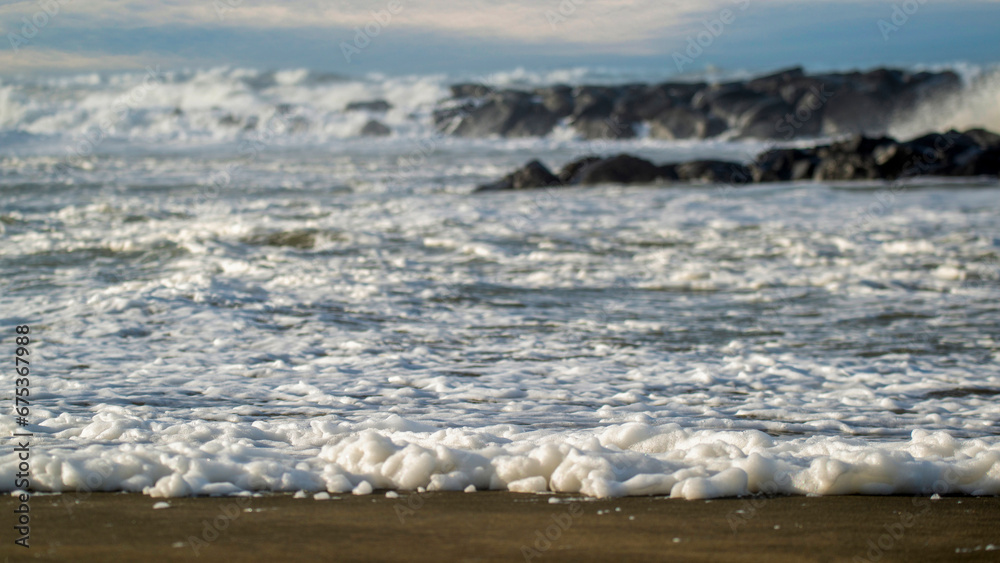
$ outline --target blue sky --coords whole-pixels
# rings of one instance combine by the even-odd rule
[[[280,3],[249,0],[146,1],[134,0],[0,0],[0,73],[38,73],[114,69],[137,69],[156,64],[169,68],[227,66],[266,68],[306,68],[343,73],[486,72],[513,68],[548,69],[590,65],[634,69],[671,69],[701,32],[702,48],[682,70],[697,70],[709,65],[725,69],[765,70],[797,64],[814,69],[924,63],[987,63],[1000,61],[1000,2],[980,0],[835,1],[793,2],[782,0],[524,0],[503,2],[492,0],[395,0],[351,1],[288,0]],[[378,33],[356,33],[365,27]]]

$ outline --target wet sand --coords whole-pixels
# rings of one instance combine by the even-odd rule
[[[169,498],[169,509],[152,509],[159,500],[136,494],[70,494],[33,496],[30,502],[31,528],[29,550],[13,545],[15,499],[5,496],[0,510],[7,518],[0,556],[6,561],[221,561],[570,561],[626,560],[727,561],[898,561],[927,560],[1000,561],[1000,498],[949,497],[932,501],[925,497],[791,497],[689,501],[647,497],[597,500],[573,496],[481,492],[404,494],[394,500],[379,492],[369,496],[334,495],[332,500],[295,499],[286,494],[254,498]]]

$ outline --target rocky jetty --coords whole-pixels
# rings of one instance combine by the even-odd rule
[[[377,113],[384,113],[390,110],[392,106],[389,102],[379,99],[380,100],[360,101],[352,102],[348,103],[345,109],[346,112],[359,111],[367,111]]]
[[[786,139],[850,134],[883,135],[891,120],[913,111],[922,103],[960,90],[961,80],[954,72],[910,72],[893,69],[877,69],[865,72],[808,75],[799,67],[750,80],[716,84],[694,83],[633,84],[614,86],[553,86],[528,90],[496,89],[480,84],[458,84],[451,87],[451,97],[440,104],[433,114],[436,127],[443,132],[464,137],[525,137],[546,135],[563,120],[586,139],[619,139],[633,137],[646,126],[651,137],[666,139],[709,138],[725,134],[736,138]]]
[[[556,174],[536,160],[495,182],[477,187],[477,191],[518,190],[522,189],[611,183],[620,184],[644,184],[660,182],[699,182],[741,185],[752,183],[796,181],[890,180],[915,176],[1000,176],[1000,135],[980,128],[962,132],[932,133],[904,142],[887,137],[854,136],[845,140],[811,148],[776,148],[760,154],[750,163],[704,160],[658,165],[644,159],[625,154],[605,158],[590,156],[567,163]]]
[[[376,120],[369,120],[361,129],[359,133],[361,136],[372,137],[382,137],[391,135],[392,132],[390,128],[384,124]]]

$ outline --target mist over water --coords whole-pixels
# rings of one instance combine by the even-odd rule
[[[966,76],[966,87],[961,91],[945,98],[926,103],[910,116],[890,127],[890,133],[904,139],[914,137],[929,131],[945,131],[952,129],[962,131],[973,128],[982,128],[992,131],[1000,131],[1000,71],[993,69],[975,69],[977,71]]]

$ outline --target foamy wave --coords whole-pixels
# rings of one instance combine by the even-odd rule
[[[215,68],[206,70],[161,72],[152,68],[143,73],[12,80],[0,84],[0,134],[23,133],[71,148],[88,145],[91,151],[112,140],[184,144],[239,140],[265,132],[291,135],[314,142],[357,136],[368,119],[375,118],[404,133],[419,127],[432,104],[447,95],[446,81],[441,76],[371,77],[352,79],[299,69],[270,72],[242,69]],[[349,103],[385,99],[392,107],[386,112],[344,111]],[[278,118],[287,124],[269,132],[268,124]]]
[[[661,70],[627,70],[581,67],[541,71],[522,69],[482,74],[388,76],[375,73],[356,78],[301,69],[266,71],[243,68],[220,68],[166,71],[153,68],[137,73],[88,73],[72,76],[7,78],[0,81],[0,138],[12,151],[81,156],[109,152],[124,143],[186,146],[254,140],[267,135],[268,141],[319,144],[357,138],[370,120],[376,120],[390,129],[392,137],[408,139],[436,135],[430,114],[439,101],[448,97],[450,84],[475,80],[499,88],[529,88],[554,84],[599,84],[680,80],[718,80],[722,77],[750,76],[750,72],[709,70],[697,75],[672,76]],[[931,130],[977,127],[1000,129],[1000,70],[958,63],[949,67],[962,76],[968,88],[950,99],[934,101],[891,129],[896,136],[909,137]],[[391,106],[386,112],[369,108],[347,112],[349,103],[384,100]],[[563,131],[550,137],[552,141],[567,140],[575,133]]]
[[[966,88],[946,98],[927,101],[911,115],[890,127],[890,134],[898,138],[905,139],[915,137],[928,132],[954,129],[962,131],[972,128],[983,128],[993,131],[1000,131],[1000,69],[973,69],[981,72],[969,71],[961,73],[966,82]]]
[[[80,437],[110,440],[158,436],[155,444],[91,445],[80,449],[52,448],[34,457],[33,485],[43,491],[95,490],[143,492],[151,496],[229,495],[258,490],[369,494],[374,489],[466,490],[470,485],[479,490],[580,493],[596,497],[668,495],[674,498],[697,499],[738,496],[761,492],[789,494],[946,494],[994,495],[1000,493],[1000,481],[996,474],[1000,448],[995,440],[956,440],[946,433],[915,430],[908,441],[886,443],[827,437],[776,439],[760,431],[685,430],[674,424],[656,426],[636,422],[582,432],[523,432],[505,426],[486,429],[436,429],[395,416],[354,425],[326,418],[303,423],[254,422],[251,426],[222,422],[193,422],[167,426],[107,411],[79,431]],[[17,471],[14,454],[0,460],[0,474],[11,475]]]

